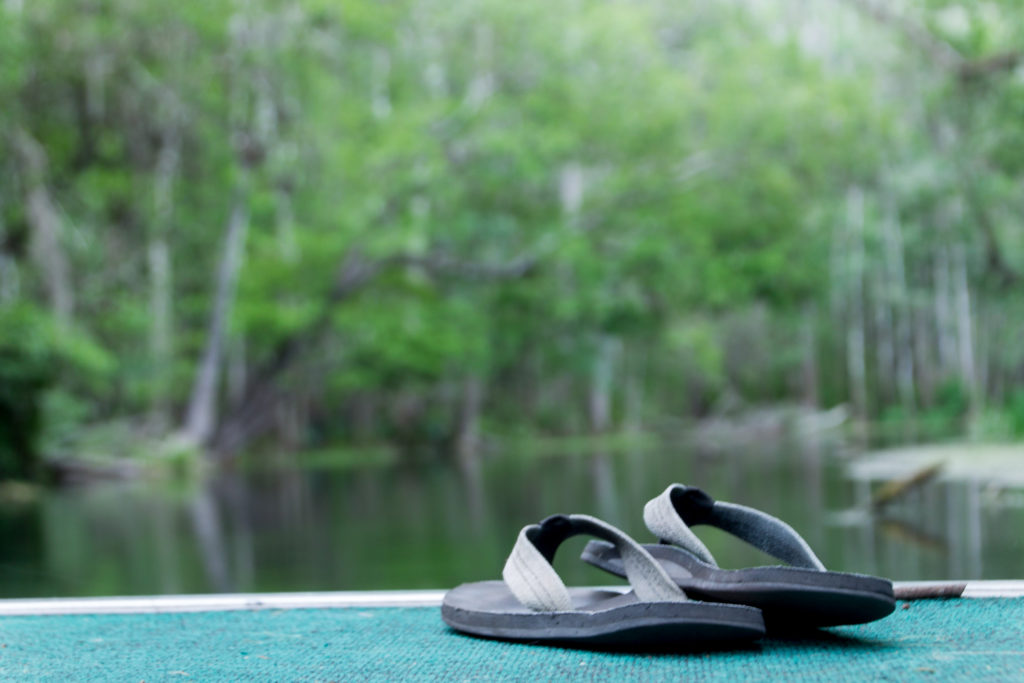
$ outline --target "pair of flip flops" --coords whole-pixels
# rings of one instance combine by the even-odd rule
[[[556,515],[522,529],[504,568],[503,580],[462,584],[444,595],[442,617],[451,628],[473,635],[510,640],[560,642],[594,646],[676,646],[699,647],[705,644],[752,640],[764,635],[766,622],[769,628],[806,628],[870,622],[890,614],[895,608],[892,583],[882,578],[826,570],[805,541],[791,526],[759,510],[736,504],[716,501],[700,489],[674,484],[645,506],[644,521],[662,543],[641,545],[619,529],[588,515]],[[586,534],[598,538],[585,548],[580,559],[630,581],[629,592],[592,588],[567,588],[551,565],[557,549],[569,537]],[[719,568],[710,552],[689,527],[710,525],[730,533],[789,565],[729,570]]]

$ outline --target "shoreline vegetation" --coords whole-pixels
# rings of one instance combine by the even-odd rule
[[[919,444],[924,453],[969,443],[972,448],[996,448],[1010,436],[1005,432],[984,432],[961,419],[951,420],[942,415],[923,416],[914,422],[853,421],[844,405],[823,412],[796,405],[780,405],[703,419],[666,419],[643,431],[625,431],[603,434],[547,435],[524,432],[482,434],[478,449],[469,460],[516,459],[588,456],[596,453],[628,456],[630,452],[661,448],[672,440],[682,440],[705,452],[739,448],[757,441],[793,442],[804,445],[824,440],[838,440],[869,458],[885,452],[901,453],[900,444]],[[65,484],[144,479],[183,480],[202,478],[214,472],[205,453],[182,436],[168,438],[151,435],[125,420],[84,430],[66,453],[44,458],[45,481]],[[361,444],[338,444],[296,451],[263,447],[242,456],[234,466],[246,469],[273,469],[284,468],[339,470],[394,466],[402,463],[451,464],[459,459],[444,447],[429,447],[407,452],[391,442]],[[895,471],[906,473],[906,468],[894,463]],[[1024,456],[1024,448],[1006,450]]]
[[[811,11],[800,0],[736,3],[583,0],[554,13],[543,0],[278,1],[0,2],[0,328],[0,480],[194,475],[281,453],[306,453],[310,462],[415,462],[642,445],[647,436],[683,427],[714,442],[788,429],[776,412],[796,411],[802,430],[840,429],[861,445],[968,438],[1009,442],[1024,437],[1024,362],[1018,322],[1024,319],[1024,240],[1022,234],[1024,8],[1006,0],[944,8],[932,3],[824,2]]]

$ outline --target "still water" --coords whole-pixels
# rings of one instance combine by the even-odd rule
[[[649,538],[640,518],[644,502],[675,481],[701,486],[716,497],[757,507],[783,518],[804,535],[828,568],[877,574],[897,579],[1024,578],[1024,492],[965,482],[938,481],[925,485],[882,514],[867,512],[864,486],[846,474],[850,451],[840,445],[776,443],[712,450],[676,444],[629,453],[570,453],[555,457],[495,457],[469,469],[435,464],[336,470],[289,467],[226,475],[203,486],[177,487],[162,483],[106,484],[51,490],[30,501],[0,503],[0,597],[116,595],[209,592],[444,588],[463,581],[496,578],[520,527],[556,512],[583,512],[602,517],[641,539]],[[699,531],[723,566],[736,567],[769,561],[754,550],[718,532]],[[556,566],[569,583],[615,583],[613,579],[575,560],[585,540],[575,538],[556,557]]]

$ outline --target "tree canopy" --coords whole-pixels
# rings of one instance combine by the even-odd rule
[[[131,0],[10,0],[0,5],[0,399],[0,472],[31,477],[40,456],[72,450],[85,427],[124,419],[146,434],[183,433],[216,453],[230,454],[262,442],[300,448],[334,441],[388,441],[467,454],[484,434],[523,429],[554,434],[639,427],[663,415],[697,416],[763,402],[849,403],[860,418],[877,419],[935,410],[985,419],[1003,431],[1024,428],[1023,353],[1016,341],[1024,256],[1020,184],[1024,178],[1023,8],[1010,0],[980,2],[840,0],[747,2],[415,0],[185,0],[173,3]]]

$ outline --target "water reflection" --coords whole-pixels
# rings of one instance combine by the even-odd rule
[[[1024,563],[1022,495],[987,489],[980,483],[935,481],[913,491],[875,515],[869,512],[869,484],[848,478],[839,444],[776,442],[725,449],[676,445],[648,451],[462,461],[452,467],[423,465],[338,471],[289,468],[225,476],[189,491],[151,484],[107,485],[47,492],[37,501],[0,504],[0,592],[1,596],[96,595],[228,591],[340,590],[445,587],[462,581],[497,577],[520,526],[556,512],[583,512],[598,515],[646,540],[640,513],[645,501],[675,480],[699,485],[723,499],[741,501],[782,517],[802,532],[829,567],[909,579],[1020,577]],[[703,537],[724,566],[743,566],[766,561],[760,553],[710,529]],[[569,582],[608,583],[610,578],[574,560],[582,541],[561,553],[555,563]]]

